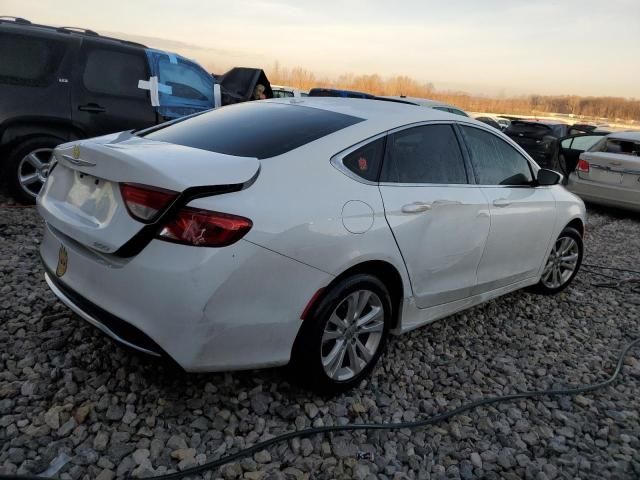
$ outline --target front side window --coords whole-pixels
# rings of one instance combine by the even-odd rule
[[[602,136],[594,135],[586,135],[580,136],[574,138],[570,148],[577,150],[585,151],[592,147],[596,143],[602,138]]]
[[[200,68],[181,59],[171,62],[169,58],[164,56],[158,61],[159,75],[159,82],[171,88],[171,95],[174,97],[205,102],[213,102],[213,81],[211,76]],[[163,93],[161,90],[161,97]]]
[[[433,184],[467,184],[467,179],[463,156],[453,129],[451,125],[427,125],[405,129],[388,136],[383,169],[380,180],[383,182]]]
[[[99,94],[138,98],[146,98],[146,92],[138,87],[138,81],[148,78],[145,56],[114,50],[96,48],[88,51],[83,76],[83,82],[86,89],[93,93]]]
[[[483,185],[532,185],[533,177],[529,163],[526,158],[513,147],[495,135],[477,128],[465,126],[461,126],[475,172],[476,172],[478,184]]]

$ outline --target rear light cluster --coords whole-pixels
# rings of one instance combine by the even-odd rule
[[[218,212],[187,207],[183,207],[175,212],[163,225],[157,237],[162,240],[193,246],[214,247],[223,247],[233,244],[243,237],[252,227],[252,221],[244,217]],[[124,183],[120,185],[121,193],[127,209],[132,218],[145,223],[151,223],[161,215],[178,196],[177,192],[157,188],[144,185]]]
[[[134,219],[147,223],[152,221],[178,196],[177,192],[143,185],[125,183],[120,185],[121,194],[129,213]]]
[[[576,168],[578,172],[589,173],[590,167],[589,162],[584,159],[580,157]]]
[[[252,221],[246,218],[218,212],[184,207],[178,211],[174,217],[160,230],[159,239],[195,246],[222,247],[233,244],[245,235],[252,228]]]

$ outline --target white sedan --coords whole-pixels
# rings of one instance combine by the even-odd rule
[[[579,159],[575,170],[570,174],[567,188],[588,202],[632,210],[640,211],[640,132],[616,132],[603,137],[599,137],[599,141],[579,155]],[[590,135],[585,135],[586,140],[590,141]]]
[[[138,132],[126,132],[62,145],[54,151],[56,163],[37,202],[46,224],[41,250],[47,283],[55,294],[80,316],[119,342],[152,355],[169,355],[187,371],[217,371],[289,364],[300,380],[316,390],[336,392],[358,384],[374,366],[382,352],[389,333],[399,334],[528,285],[543,293],[557,293],[570,283],[580,267],[585,213],[583,202],[560,186],[561,175],[538,167],[516,144],[490,126],[458,115],[389,101],[311,97],[302,101],[270,100],[235,105]]]

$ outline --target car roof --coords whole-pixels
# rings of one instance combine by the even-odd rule
[[[424,98],[403,96],[384,96],[381,98],[385,98],[397,100],[401,100],[406,102],[410,102],[420,106],[429,107],[440,106],[454,108],[458,109],[457,107],[442,102]]]
[[[50,34],[57,37],[63,36],[68,38],[71,37],[90,38],[97,41],[102,41],[106,43],[117,43],[142,48],[147,48],[146,45],[136,42],[102,35],[92,30],[78,27],[57,27],[48,25],[32,23],[28,20],[23,18],[2,16],[0,19],[0,26],[9,26],[10,28],[22,33],[27,33],[33,31]]]
[[[640,141],[640,131],[625,131],[621,132],[617,132],[611,133],[606,137],[613,139],[621,140],[636,141],[636,142]]]
[[[454,120],[459,123],[470,123],[485,128],[487,125],[468,117],[464,117],[444,111],[428,108],[417,108],[411,104],[400,102],[371,99],[332,97],[305,97],[297,99],[275,99],[261,100],[265,102],[274,102],[316,108],[361,118],[375,124],[381,129],[390,129],[418,122],[444,120]]]

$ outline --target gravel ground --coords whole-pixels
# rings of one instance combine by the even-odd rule
[[[552,298],[517,292],[392,340],[386,353],[368,381],[347,394],[332,399],[320,398],[289,384],[282,370],[188,376],[122,349],[70,313],[46,288],[36,252],[42,224],[33,208],[4,208],[0,208],[0,473],[42,473],[57,458],[71,458],[57,474],[63,479],[96,478],[103,480],[148,475],[184,469],[292,429],[345,423],[410,420],[448,410],[478,397],[598,381],[610,372],[619,348],[639,334],[638,319],[640,296],[627,284],[619,290],[590,287],[595,277],[582,272],[568,290]],[[417,430],[344,434],[294,440],[207,474],[203,478],[290,479],[320,478],[457,479],[485,478],[568,479],[640,478],[640,351],[627,359],[622,380],[609,389],[573,398],[526,400],[479,409],[439,425]],[[627,213],[590,209],[585,261],[640,269],[640,218]],[[369,460],[358,458],[361,452],[372,454]]]

